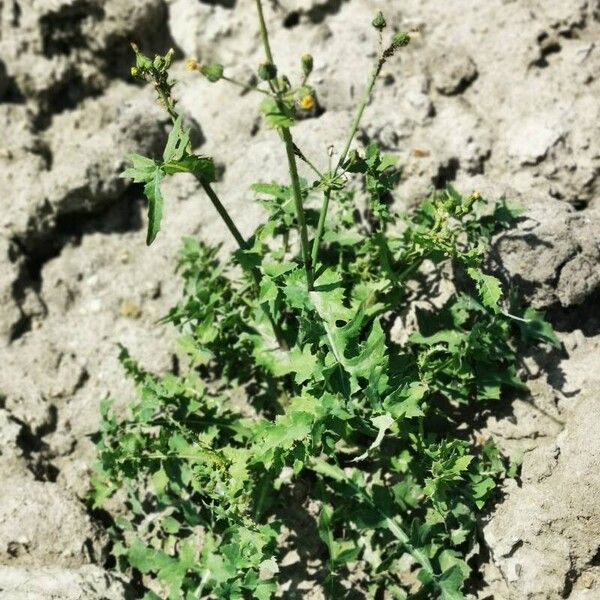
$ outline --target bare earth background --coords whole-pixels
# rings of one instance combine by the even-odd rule
[[[129,82],[130,39],[149,52],[175,47],[180,55],[220,61],[242,79],[262,60],[251,0],[0,0],[0,597],[4,600],[128,599],[127,583],[105,570],[107,539],[101,524],[84,507],[94,451],[87,435],[98,427],[98,402],[108,395],[124,401],[133,393],[118,364],[116,342],[124,343],[147,368],[167,371],[173,362],[173,332],[154,323],[178,297],[179,281],[172,273],[182,234],[229,240],[223,226],[191,178],[169,180],[165,229],[151,249],[144,247],[144,205],[138,193],[119,178],[127,152],[160,152],[167,125],[151,94]],[[534,306],[546,309],[564,344],[564,351],[525,358],[532,396],[519,398],[489,419],[481,435],[492,436],[513,457],[524,452],[523,481],[507,484],[505,498],[481,525],[489,562],[482,567],[483,587],[477,597],[499,600],[600,599],[600,186],[600,0],[328,0],[279,0],[279,9],[269,11],[275,53],[284,71],[294,72],[301,52],[315,54],[317,87],[324,114],[300,123],[295,133],[299,147],[325,158],[328,143],[339,142],[374,56],[375,40],[369,25],[376,9],[383,7],[395,28],[422,30],[407,52],[387,66],[359,139],[401,154],[405,177],[398,190],[398,202],[407,207],[450,181],[465,193],[477,190],[494,198],[504,194],[527,209],[527,217],[495,242],[492,268],[515,279]],[[227,166],[218,189],[245,234],[251,232],[261,216],[247,187],[255,178],[285,178],[282,150],[274,133],[261,127],[254,98],[225,85],[213,86],[184,71],[181,59],[174,70],[182,84],[176,91],[194,129],[197,146]],[[317,586],[307,581],[305,598],[320,598]]]

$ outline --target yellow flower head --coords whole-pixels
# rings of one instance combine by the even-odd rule
[[[186,68],[190,71],[200,71],[201,67],[200,63],[194,58],[188,58],[186,62]]]
[[[133,66],[135,67],[131,67],[130,72],[133,77],[137,77],[139,75],[139,71],[138,71],[137,67]]]
[[[315,104],[315,100],[313,96],[309,94],[302,97],[299,102],[300,107],[304,110],[311,110],[314,108]]]

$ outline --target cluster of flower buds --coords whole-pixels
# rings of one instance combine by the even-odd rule
[[[383,54],[383,59],[384,61],[392,56],[399,49],[407,46],[411,38],[409,34],[405,32],[398,32],[393,35],[390,45],[386,49]],[[372,22],[372,26],[381,33],[387,26],[387,21],[382,11],[379,10]]]
[[[141,52],[136,44],[132,43],[131,46],[135,54],[136,60],[135,64],[131,69],[131,75],[136,78],[152,82],[157,93],[159,102],[163,105],[172,117],[175,118],[175,106],[176,102],[170,94],[175,83],[169,79],[169,69],[173,61],[175,52],[172,48],[163,56],[157,55],[152,59]]]
[[[166,76],[167,72],[171,65],[174,57],[175,52],[172,48],[163,56],[157,55],[152,59],[141,52],[135,43],[130,43],[135,54],[136,60],[135,66],[131,67],[131,75],[136,78],[156,80]]]

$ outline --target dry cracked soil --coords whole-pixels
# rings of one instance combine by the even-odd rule
[[[247,190],[257,172],[283,179],[281,147],[256,117],[255,99],[228,87],[211,86],[183,69],[185,56],[220,61],[241,78],[254,70],[262,55],[250,0],[0,0],[0,565],[0,597],[4,600],[120,600],[132,596],[127,582],[111,571],[103,522],[86,510],[85,499],[94,452],[89,436],[99,424],[98,401],[107,396],[126,400],[133,392],[117,362],[117,343],[123,343],[149,370],[166,371],[173,365],[173,332],[155,323],[177,299],[180,281],[172,274],[183,234],[215,241],[227,238],[220,222],[191,179],[170,180],[166,190],[169,204],[164,231],[150,251],[144,247],[144,205],[139,191],[119,178],[127,152],[159,152],[167,124],[151,93],[132,83],[128,75],[131,39],[150,51],[177,50],[177,89],[197,146],[227,166],[218,186],[243,233],[250,233],[261,215]],[[369,24],[377,8],[383,8],[394,25],[420,32],[401,60],[387,66],[359,137],[401,155],[404,174],[397,201],[406,207],[446,184],[518,202],[526,211],[517,226],[495,240],[490,267],[515,282],[533,305],[546,311],[564,345],[562,351],[525,357],[523,367],[531,390],[489,417],[482,433],[493,437],[510,456],[523,456],[522,478],[507,484],[503,499],[481,525],[487,560],[481,569],[480,600],[590,600],[600,598],[600,98],[600,0],[386,0],[279,0],[268,7],[274,50],[283,69],[293,69],[301,52],[312,51],[322,115],[300,122],[295,135],[301,148],[321,154],[344,133],[375,51]],[[318,590],[306,585],[306,597],[319,598]]]

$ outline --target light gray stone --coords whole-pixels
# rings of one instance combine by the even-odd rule
[[[6,566],[0,566],[0,600],[129,600],[134,597],[119,577],[95,566],[90,565],[74,569],[67,569],[56,567],[34,568]]]

